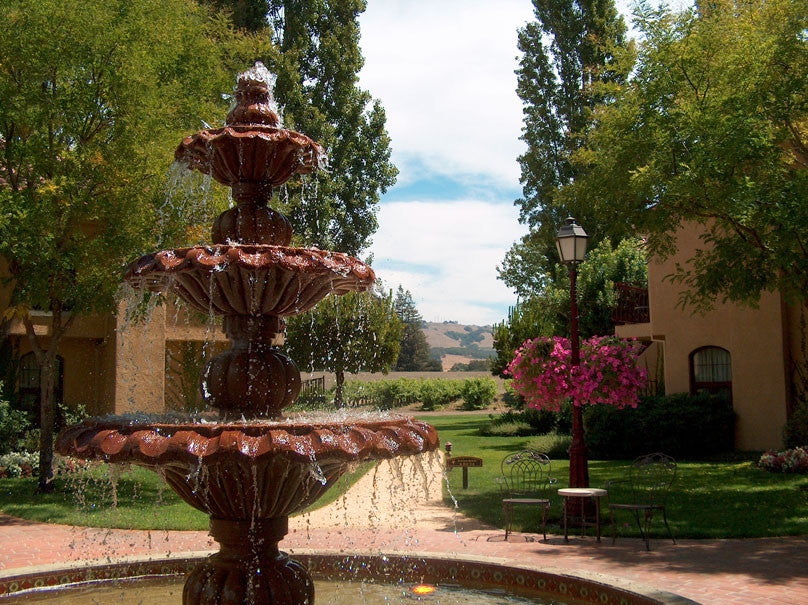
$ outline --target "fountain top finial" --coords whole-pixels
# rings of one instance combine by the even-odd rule
[[[274,127],[280,127],[280,120],[273,94],[276,78],[259,60],[251,68],[238,76],[235,94],[236,104],[227,116],[226,123],[231,126],[240,125],[254,125],[259,124]]]

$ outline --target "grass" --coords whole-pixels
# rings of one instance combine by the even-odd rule
[[[684,538],[743,538],[808,534],[808,476],[796,474],[774,474],[757,468],[751,458],[741,460],[711,461],[679,461],[676,481],[668,499],[668,516],[674,535]],[[469,489],[461,488],[461,471],[457,469],[450,472],[451,491],[462,513],[495,526],[501,526],[501,495],[494,479],[500,474],[500,462],[507,453],[528,447],[549,451],[554,443],[554,437],[480,437],[478,427],[487,421],[487,416],[468,416],[448,415],[425,418],[438,429],[442,442],[452,442],[454,455],[472,455],[483,459],[484,467],[469,469]],[[603,487],[610,480],[624,477],[629,461],[589,461],[590,486]],[[569,466],[567,460],[552,459],[552,475],[558,480],[556,488],[567,487]],[[561,501],[553,489],[551,515],[547,528],[552,532],[560,532]],[[540,529],[537,515],[528,511],[517,520],[521,530],[535,532]],[[630,515],[616,518],[621,536],[640,536]]]
[[[808,534],[808,476],[770,473],[757,468],[752,459],[737,456],[732,459],[709,461],[679,461],[677,480],[669,496],[668,515],[675,536],[685,538],[743,538]],[[103,466],[84,476],[70,479],[58,478],[54,494],[34,495],[36,482],[32,479],[0,479],[0,510],[8,514],[40,522],[137,529],[208,529],[207,517],[184,503],[153,473],[137,467],[117,477],[117,506],[112,507],[113,499],[110,477]],[[470,455],[482,458],[484,467],[469,469],[469,489],[461,489],[461,469],[454,469],[449,474],[452,493],[462,513],[495,526],[501,526],[501,496],[495,479],[499,474],[500,461],[507,453],[528,447],[549,451],[557,444],[558,437],[481,437],[478,430],[488,419],[486,415],[446,414],[424,418],[438,429],[443,443],[452,442],[454,455]],[[604,486],[608,480],[624,477],[629,461],[589,461],[590,483],[593,487]],[[334,501],[374,465],[366,464],[340,480],[315,507]],[[567,486],[568,461],[556,458],[552,462],[552,474],[558,481],[556,488]],[[561,503],[554,490],[549,531],[560,532]],[[540,530],[536,513],[517,518],[517,529],[533,532]],[[621,536],[638,536],[631,517],[618,517]]]
[[[0,479],[0,510],[7,514],[39,522],[87,526],[137,529],[164,529],[207,530],[209,525],[207,516],[184,503],[165,483],[157,474],[138,467],[133,467],[116,478],[117,487],[113,492],[111,476],[106,467],[95,467],[92,471],[55,478],[55,491],[45,494],[35,494],[36,478]]]
[[[102,464],[85,473],[79,473],[55,479],[56,486],[52,493],[36,494],[37,479],[27,478],[0,479],[0,510],[10,515],[38,522],[112,528],[143,529],[207,530],[209,526],[208,516],[183,502],[156,473],[134,466],[123,471]],[[360,477],[373,467],[373,463],[367,463],[344,475],[309,511],[324,506],[339,498]]]

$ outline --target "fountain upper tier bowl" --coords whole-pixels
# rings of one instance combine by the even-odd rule
[[[182,299],[202,313],[224,315],[260,315],[291,316],[307,311],[330,293],[341,294],[369,289],[375,281],[375,274],[369,266],[357,259],[341,253],[305,248],[265,245],[213,245],[168,250],[144,256],[131,266],[125,279],[134,286],[156,291],[174,290]]]
[[[185,138],[177,149],[175,155],[177,161],[185,163],[190,168],[210,175],[221,184],[230,185],[242,182],[263,182],[275,187],[281,185],[297,174],[311,173],[325,162],[325,153],[321,146],[302,133],[266,125],[249,124],[245,125],[231,125],[221,128],[204,130]]]

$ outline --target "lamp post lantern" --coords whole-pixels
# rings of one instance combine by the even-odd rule
[[[561,262],[569,267],[570,287],[570,325],[571,359],[572,372],[580,363],[580,351],[577,296],[576,284],[577,278],[577,267],[584,259],[586,251],[588,236],[582,227],[576,223],[574,218],[569,217],[556,234],[556,243]],[[569,452],[570,459],[569,474],[569,486],[581,488],[589,487],[589,481],[587,455],[584,437],[582,414],[582,406],[573,404],[572,441]]]

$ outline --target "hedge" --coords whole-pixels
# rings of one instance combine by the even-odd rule
[[[733,450],[735,417],[731,403],[727,398],[708,394],[673,394],[665,396],[652,396],[643,398],[637,408],[620,409],[604,405],[589,406],[584,412],[584,423],[588,453],[591,458],[604,459],[624,459],[658,451],[677,457],[702,457]]]

